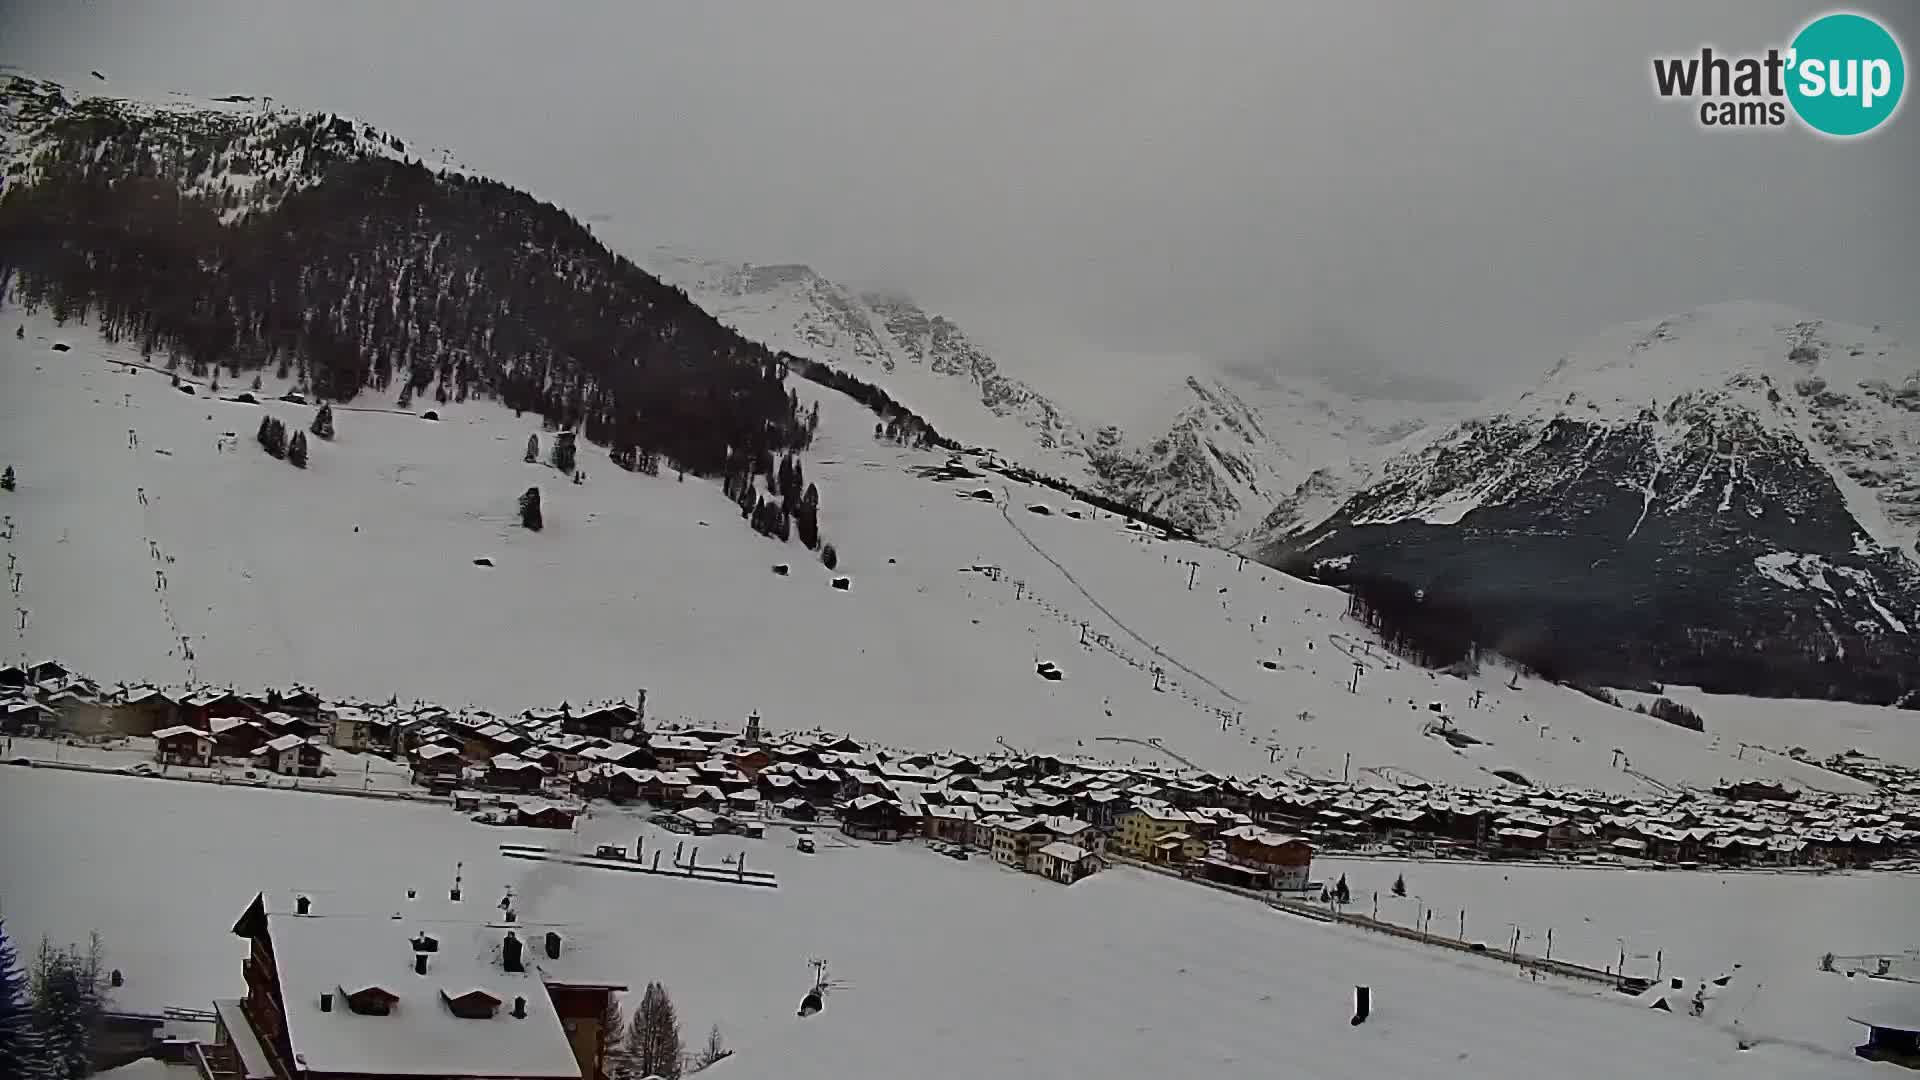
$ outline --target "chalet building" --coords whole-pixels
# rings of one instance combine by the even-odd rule
[[[1025,870],[1032,853],[1053,840],[1054,836],[1039,819],[1027,817],[1002,818],[992,827],[990,851],[995,862]]]
[[[554,803],[549,803],[536,800],[524,800],[515,807],[513,819],[514,824],[523,827],[567,830],[572,828],[577,812],[574,808]]]
[[[711,753],[711,747],[707,742],[682,734],[655,734],[649,740],[646,749],[650,751],[656,763],[663,767],[674,767],[694,764],[707,759]]]
[[[1494,829],[1492,850],[1493,854],[1526,855],[1543,852],[1548,848],[1548,839],[1545,830],[1516,825],[1509,825]]]
[[[1748,780],[1729,784],[1724,784],[1714,789],[1715,794],[1730,800],[1754,801],[1791,802],[1798,798],[1797,793],[1778,783],[1754,780]]]
[[[9,665],[0,666],[0,690],[23,690],[32,683],[26,668],[17,665]]]
[[[757,778],[761,771],[772,763],[772,758],[766,750],[756,747],[740,747],[726,753],[724,760],[741,775],[749,779]]]
[[[645,734],[639,714],[634,708],[624,703],[591,708],[578,715],[563,715],[560,719],[560,729],[563,734],[613,741],[634,741]]]
[[[363,709],[348,705],[338,705],[324,709],[319,716],[320,722],[328,728],[328,738],[333,746],[344,751],[356,753],[385,748],[376,736],[373,717]]]
[[[949,806],[928,804],[923,808],[922,832],[925,837],[950,842],[968,844],[972,842],[973,825],[978,816],[974,808],[965,804]]]
[[[39,702],[27,699],[12,699],[0,703],[0,733],[11,735],[36,734],[50,730],[54,725],[56,718],[52,710]]]
[[[1271,832],[1249,824],[1225,831],[1221,836],[1227,846],[1227,855],[1232,861],[1266,871],[1270,877],[1270,887],[1285,890],[1304,889],[1309,878],[1313,848],[1304,838]]]
[[[1098,854],[1066,841],[1054,841],[1043,845],[1030,854],[1025,868],[1030,872],[1054,881],[1069,885],[1102,869],[1105,864]]]
[[[866,795],[851,801],[840,811],[841,831],[846,835],[862,839],[885,841],[895,841],[912,834],[917,825],[917,820],[909,817],[901,806],[875,795]]]
[[[432,786],[434,782],[458,778],[465,767],[459,749],[444,744],[434,743],[419,747],[411,756],[413,782],[425,786]]]
[[[66,734],[82,737],[98,737],[116,734],[112,705],[71,690],[64,690],[45,697],[44,704],[53,712],[55,728]]]
[[[260,766],[279,774],[300,777],[319,777],[323,768],[324,752],[321,746],[297,734],[286,734],[268,740],[250,755]]]
[[[270,689],[263,693],[244,695],[244,699],[257,713],[280,712],[316,723],[322,722],[321,713],[323,702],[316,693],[296,686],[293,690],[286,692]]]
[[[572,774],[574,790],[585,798],[605,798],[618,805],[639,799],[642,771],[597,762]]]
[[[331,734],[330,726],[320,721],[280,711],[267,711],[259,714],[258,721],[277,735],[292,734],[305,738],[323,741]]]
[[[447,1080],[482,1077],[492,1080],[604,1080],[608,1072],[601,1019],[611,996],[625,985],[591,972],[592,956],[572,943],[565,928],[486,921],[501,914],[480,903],[409,901],[401,919],[369,918],[367,912],[327,913],[302,896],[290,903],[257,896],[232,930],[251,944],[243,964],[244,997],[215,1001],[216,1041],[208,1056],[216,1077],[240,1080]]]
[[[56,660],[44,660],[29,667],[26,672],[27,682],[35,685],[52,681],[62,681],[68,679],[73,673],[65,666]]]
[[[489,787],[501,790],[525,792],[538,790],[544,778],[544,772],[540,765],[511,754],[503,753],[492,758],[487,765],[486,782]]]
[[[155,744],[155,760],[163,764],[171,764],[204,767],[210,765],[213,757],[214,743],[213,737],[205,731],[183,725],[178,725],[152,733]]]
[[[1182,831],[1173,831],[1161,835],[1151,843],[1147,859],[1152,862],[1169,865],[1178,865],[1200,861],[1207,856],[1209,849],[1207,842]]]
[[[818,812],[815,805],[801,798],[792,798],[772,804],[773,808],[780,816],[790,820],[808,822],[817,820]]]
[[[240,718],[217,718],[208,722],[206,729],[214,741],[214,752],[217,757],[249,758],[273,736],[264,726],[254,721]]]
[[[115,728],[122,734],[136,737],[153,735],[160,730],[182,724],[183,718],[179,703],[163,691],[150,687],[130,688],[121,693],[113,708]]]
[[[232,691],[208,690],[189,695],[180,702],[180,723],[211,731],[211,722],[216,719],[229,718],[253,719],[258,715],[257,711],[238,694]]]

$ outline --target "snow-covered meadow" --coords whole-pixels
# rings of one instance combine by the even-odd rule
[[[1724,777],[1771,776],[1838,791],[1861,790],[1848,778],[1738,746],[1750,727],[1820,754],[1856,747],[1901,761],[1920,759],[1920,731],[1898,712],[1811,703],[1704,702],[1704,735],[1492,668],[1472,681],[1439,676],[1386,659],[1344,615],[1344,596],[1199,545],[1153,540],[1116,519],[993,474],[934,482],[917,472],[945,459],[873,439],[873,416],[842,396],[798,383],[821,403],[821,433],[804,466],[822,493],[822,526],[852,587],[840,592],[811,552],[753,535],[713,483],[623,473],[596,446],[581,449],[584,485],[521,458],[528,436],[549,434],[489,402],[437,405],[437,423],[365,399],[336,410],[336,440],[313,439],[306,471],[267,457],[252,441],[263,411],[303,430],[313,408],[279,401],[270,381],[258,406],[226,400],[245,383],[185,395],[128,347],[9,306],[0,317],[0,460],[17,468],[20,488],[4,497],[9,553],[21,577],[4,649],[9,657],[57,657],[100,680],[314,686],[327,696],[416,699],[505,710],[647,693],[652,720],[734,724],[757,709],[775,729],[836,728],[884,745],[977,752],[1012,747],[1201,766],[1246,775],[1296,769],[1319,776],[1491,785],[1493,769],[1513,769],[1538,782],[1653,794],[1655,785],[1710,784]],[[1426,732],[1434,701],[1483,745],[1460,750]],[[531,484],[543,489],[546,530],[521,530],[514,501]],[[1063,681],[1039,679],[1036,661],[1058,663]]]
[[[1636,1075],[1834,1077],[1867,1072],[1847,1051],[1844,993],[1805,995],[1830,1039],[1812,1045],[1772,1042],[1761,1029],[1756,1048],[1742,1052],[1723,1020],[1647,1011],[1603,989],[1529,981],[1502,964],[1271,912],[1261,904],[1137,871],[1116,869],[1066,888],[975,860],[960,864],[914,845],[870,846],[823,834],[818,855],[799,855],[781,830],[762,841],[702,837],[702,863],[745,849],[750,865],[779,874],[779,889],[751,888],[501,860],[501,841],[550,845],[684,841],[618,813],[583,821],[577,835],[478,826],[442,807],[41,770],[9,769],[0,790],[0,815],[15,824],[0,871],[0,894],[11,933],[73,938],[101,930],[128,1006],[191,1005],[238,992],[243,944],[229,929],[255,891],[304,892],[323,911],[406,917],[408,887],[437,910],[459,862],[475,920],[498,918],[495,902],[511,886],[522,922],[555,924],[636,986],[658,979],[670,988],[689,1033],[719,1022],[736,1053],[723,1075],[797,1077],[1043,1075],[1268,1077],[1279,1071],[1326,1078],[1532,1076],[1550,1059],[1557,1077]],[[793,1013],[819,957],[836,985],[821,1015],[801,1021]],[[1373,1017],[1361,1027],[1348,1026],[1355,984],[1373,988]]]
[[[1378,912],[1380,919],[1416,929],[1424,919],[1434,937],[1457,938],[1464,910],[1466,938],[1501,950],[1517,928],[1521,953],[1543,954],[1552,931],[1551,957],[1605,969],[1619,969],[1623,952],[1628,975],[1680,977],[1689,996],[1702,981],[1732,975],[1726,988],[1714,990],[1707,1020],[1751,1038],[1777,1038],[1837,1047],[1857,1033],[1838,1006],[1909,993],[1920,999],[1920,986],[1854,980],[1817,970],[1823,953],[1843,958],[1915,952],[1920,875],[1876,873],[1723,873],[1335,857],[1318,860],[1315,873],[1329,880],[1345,874],[1359,914]],[[1404,879],[1407,896],[1393,896],[1395,878]]]

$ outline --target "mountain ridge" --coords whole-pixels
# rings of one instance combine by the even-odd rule
[[[1920,686],[1920,562],[1914,555],[1920,515],[1920,356],[1886,335],[1779,306],[1740,301],[1610,328],[1563,357],[1539,383],[1402,449],[1316,522],[1270,515],[1268,533],[1248,547],[1265,560],[1350,583],[1383,574],[1475,611],[1482,645],[1524,639],[1523,653],[1579,676],[1626,681],[1650,678],[1909,704]]]
[[[1444,405],[1359,399],[1309,377],[1270,375],[1257,383],[1199,359],[1091,352],[1061,394],[1041,387],[1063,383],[1057,373],[1023,372],[991,354],[948,317],[927,312],[901,290],[849,289],[801,263],[761,265],[712,259],[683,248],[655,248],[643,262],[738,331],[775,349],[827,357],[846,370],[859,370],[963,443],[988,446],[1016,465],[1059,476],[1220,543],[1233,544],[1252,529],[1271,506],[1321,468],[1347,473],[1348,462],[1424,426],[1427,414],[1448,414]]]

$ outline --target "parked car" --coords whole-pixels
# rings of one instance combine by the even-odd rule
[[[801,836],[796,843],[796,847],[799,852],[812,855],[815,851],[815,843],[811,836]]]

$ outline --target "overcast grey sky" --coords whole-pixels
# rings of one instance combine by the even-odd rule
[[[1498,385],[1539,375],[1572,341],[1605,325],[1737,297],[1781,301],[1844,320],[1915,327],[1920,290],[1920,117],[1909,102],[1890,128],[1861,143],[1831,144],[1799,130],[1703,132],[1690,107],[1653,97],[1649,56],[1781,44],[1822,5],[1779,2],[1414,3],[1077,0],[625,2],[0,0],[0,60],[45,75],[126,92],[253,93],[367,120],[576,211],[614,218],[601,232],[629,244],[673,243],[756,262],[803,261],[843,281],[901,286],[1003,352],[1067,341],[1140,353],[1277,354],[1292,365],[1376,355],[1407,371]],[[1878,0],[1858,8],[1891,21],[1914,62],[1920,28],[1913,6]]]

